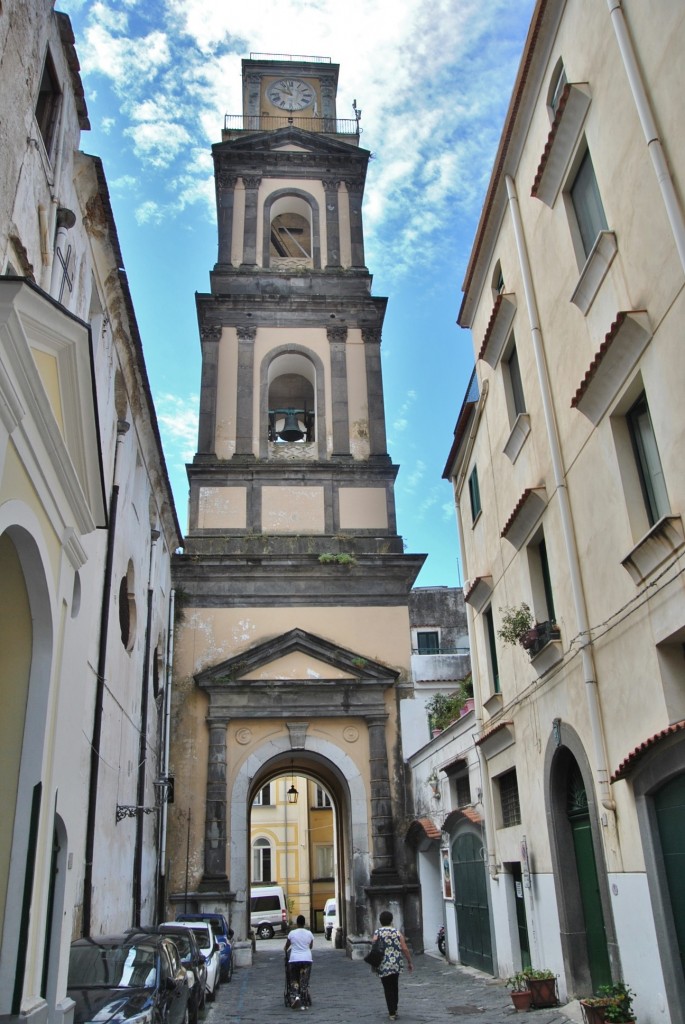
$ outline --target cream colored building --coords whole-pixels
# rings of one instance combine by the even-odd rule
[[[635,1006],[640,1024],[685,1020],[685,909],[680,869],[685,851],[685,617],[683,508],[685,252],[682,103],[685,10],[681,3],[539,0],[535,10],[467,270],[459,323],[472,331],[476,369],[459,417],[446,472],[454,482],[462,544],[485,793],[492,819],[486,851],[496,973],[505,976],[521,965],[522,941],[529,943],[533,965],[557,972],[562,997],[587,995],[600,983],[623,978],[637,994]],[[524,647],[500,640],[504,610],[526,603],[539,626]]]
[[[218,213],[218,260],[210,274],[211,292],[196,296],[203,358],[198,450],[189,468],[190,506],[186,553],[174,561],[174,578],[184,607],[175,642],[175,724],[171,762],[178,782],[170,835],[173,902],[184,897],[186,835],[190,816],[189,875],[194,906],[228,910],[238,940],[247,936],[250,877],[250,807],[260,788],[291,770],[321,784],[331,795],[335,811],[341,921],[351,955],[361,955],[381,908],[390,904],[400,924],[420,942],[418,892],[414,869],[402,840],[404,770],[398,726],[398,696],[411,691],[408,595],[425,556],[405,554],[397,529],[393,487],[397,470],[387,453],[380,356],[385,299],[373,296],[364,254],[361,205],[369,155],[359,144],[358,121],[336,119],[337,66],[328,59],[274,59],[257,55],[243,62],[244,113],[227,118],[221,141],[213,147]]]
[[[170,557],[180,541],[139,339],[101,163],[79,152],[80,133],[89,127],[70,22],[47,2],[20,3],[9,0],[0,19],[2,158],[0,165],[0,605],[0,683],[3,707],[0,729],[2,828],[0,835],[0,1014],[5,1020],[70,1021],[74,1004],[66,995],[69,944],[80,934],[99,934],[153,921],[157,911],[162,786],[155,785],[165,774],[163,715],[169,629]]]

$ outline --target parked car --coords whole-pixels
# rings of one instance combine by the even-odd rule
[[[336,900],[332,898],[326,901],[324,908],[324,913],[323,917],[325,940],[331,940],[334,931],[338,926],[338,921],[336,905]]]
[[[177,921],[205,920],[211,924],[215,937],[219,944],[220,950],[220,962],[221,968],[220,981],[230,982],[233,975],[234,967],[232,944],[231,940],[234,934],[223,914],[216,912],[197,912],[199,913],[177,915]]]
[[[215,937],[210,923],[202,920],[195,920],[184,917],[176,920],[176,924],[184,924],[192,930],[195,934],[200,951],[205,957],[207,970],[206,997],[209,1001],[214,1001],[220,982],[220,947]]]
[[[183,964],[187,971],[190,990],[190,995],[188,1007],[190,1024],[197,1024],[199,1012],[205,1007],[207,976],[207,968],[205,958],[199,947],[196,936],[192,929],[176,922],[161,923],[157,930],[161,934],[170,936],[176,945]]]
[[[115,1021],[119,1024],[146,1024],[151,1021],[163,1021],[167,1024],[185,1024],[188,1018],[189,989],[186,971],[171,937],[147,932],[130,932],[124,935],[103,936],[75,940],[71,945],[66,994],[75,1002],[73,1024],[84,1024],[95,1021]]]
[[[250,926],[260,938],[268,939],[274,936],[276,928],[285,933],[287,929],[287,914],[285,894],[283,888],[277,885],[268,885],[252,888],[250,894]]]

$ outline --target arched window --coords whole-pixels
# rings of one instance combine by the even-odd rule
[[[266,197],[264,205],[263,234],[263,265],[276,270],[287,271],[305,268],[321,269],[319,207],[315,197],[300,189],[284,189],[275,192]]]
[[[316,437],[316,378],[314,365],[301,353],[284,353],[275,358],[269,367],[268,382],[268,441],[278,444],[288,444],[314,441]]]
[[[272,851],[270,842],[265,838],[258,838],[253,842],[252,857],[252,882],[268,882],[272,881]]]

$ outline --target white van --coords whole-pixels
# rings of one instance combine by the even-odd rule
[[[250,925],[259,937],[267,939],[273,937],[277,929],[284,933],[287,929],[287,906],[284,892],[281,886],[273,885],[266,885],[252,888],[250,892]]]
[[[332,898],[326,901],[324,908],[323,920],[325,939],[330,941],[338,925],[338,919],[336,903],[336,899]]]

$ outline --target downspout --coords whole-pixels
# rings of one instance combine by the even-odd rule
[[[173,669],[175,608],[175,599],[176,591],[172,588],[170,596],[165,689],[164,696],[163,754],[161,768],[161,778],[168,781],[169,775],[170,725],[171,715],[171,692]],[[165,920],[166,894],[166,858],[167,836],[168,806],[168,789],[165,787],[160,818],[159,873],[158,896],[158,920]]]
[[[141,685],[141,722],[140,726],[136,809],[136,831],[134,857],[133,890],[133,925],[138,927],[141,923],[143,842],[144,836],[144,819],[145,789],[147,762],[147,741],[149,690],[149,672],[153,600],[152,579],[152,572],[155,544],[160,535],[158,530],[154,529],[151,532],[151,543],[149,560],[146,625],[143,666]]]
[[[683,268],[685,270],[685,219],[669,172],[668,166],[642,77],[622,7],[622,0],[607,0],[609,11],[626,73],[664,203],[668,219]]]
[[[120,481],[120,452],[130,425],[126,420],[119,419],[117,425],[117,435],[114,456],[113,481],[109,513],[109,526],[100,620],[100,632],[93,728],[91,742],[90,769],[87,815],[81,935],[89,938],[91,929],[94,849],[98,786],[101,732],[102,728],[104,689],[106,664],[114,549]]]
[[[524,287],[531,332],[531,337],[536,364],[552,464],[555,489],[558,495],[563,537],[566,548],[568,567],[580,641],[580,652],[588,712],[590,720],[598,788],[602,805],[606,810],[615,811],[615,803],[610,791],[608,763],[594,663],[592,644],[568,493],[543,346],[537,306],[515,184],[510,175],[505,175],[505,181]]]

